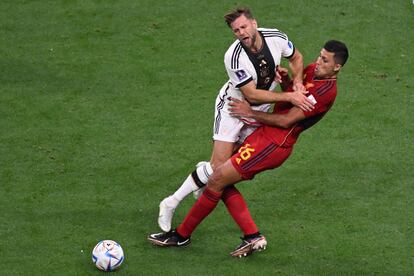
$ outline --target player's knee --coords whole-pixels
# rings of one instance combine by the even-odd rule
[[[224,184],[225,184],[223,180],[223,175],[222,168],[221,170],[219,166],[210,177],[208,181],[208,188],[212,190],[218,192],[223,190],[225,186]]]
[[[217,168],[223,164],[224,162],[223,160],[219,160],[215,159],[217,160],[211,160],[210,165],[211,163],[212,168]]]
[[[211,159],[210,163],[213,169],[217,168],[223,165],[231,156],[223,155],[216,155],[218,156],[213,156],[212,161]]]

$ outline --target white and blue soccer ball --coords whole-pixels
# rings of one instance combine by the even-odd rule
[[[104,271],[112,271],[120,267],[124,260],[124,253],[122,248],[119,243],[112,240],[103,240],[98,243],[94,248],[92,252],[92,259],[98,269]]]

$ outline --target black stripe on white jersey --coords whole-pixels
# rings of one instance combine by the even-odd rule
[[[225,92],[222,98],[220,98],[220,101],[216,107],[217,111],[217,115],[215,119],[215,126],[214,133],[217,134],[219,133],[220,124],[221,120],[221,111],[224,107],[225,102],[225,98],[226,98],[228,94],[228,90],[230,87],[230,85],[227,85]]]
[[[239,65],[239,59],[242,48],[241,43],[238,43],[235,48],[232,55],[231,65],[231,69],[238,69]]]
[[[270,37],[277,37],[281,38],[285,40],[287,40],[286,37],[285,37],[281,35],[273,34],[275,35],[267,35],[265,34],[263,35],[265,38]]]
[[[260,32],[264,34],[280,34],[285,36],[286,37],[288,36],[283,32],[275,30],[261,30]]]
[[[287,40],[287,35],[282,32],[276,31],[261,31],[264,37],[279,37],[285,40]]]
[[[285,40],[287,40],[286,36],[285,36],[278,34],[263,34],[263,35],[265,38],[270,37],[277,37],[281,38]]]

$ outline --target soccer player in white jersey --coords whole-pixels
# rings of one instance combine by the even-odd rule
[[[303,79],[303,57],[284,33],[276,29],[259,28],[256,21],[248,8],[238,8],[225,15],[225,20],[237,39],[229,48],[225,54],[224,61],[229,79],[224,85],[217,96],[213,132],[213,149],[210,162],[200,162],[197,167],[187,178],[181,186],[174,194],[167,197],[160,203],[160,209],[158,223],[161,229],[166,232],[170,231],[173,214],[179,203],[193,191],[196,197],[200,194],[214,168],[219,166],[232,156],[235,146],[240,143],[260,125],[254,120],[232,117],[228,111],[230,98],[246,99],[255,110],[268,111],[271,102],[286,101],[308,112],[313,108],[312,102],[305,96],[305,89],[302,83]],[[280,63],[282,57],[287,58],[292,72],[295,93],[272,93],[276,86],[275,77],[276,68]]]

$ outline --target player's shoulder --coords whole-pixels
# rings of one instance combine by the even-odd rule
[[[231,66],[231,68],[238,68],[239,66],[239,61],[244,52],[244,50],[239,40],[235,40],[237,41],[234,41],[230,47],[229,47],[224,56],[224,59],[226,66]]]
[[[225,56],[232,55],[233,55],[234,52],[239,52],[244,49],[243,48],[240,41],[236,39],[230,46],[227,51],[226,50]]]
[[[275,28],[258,28],[258,30],[261,34],[262,32],[263,37],[268,38],[287,40],[288,40],[288,36],[283,32]]]
[[[315,86],[314,94],[316,94],[318,99],[321,99],[329,103],[334,101],[336,97],[337,93],[337,84],[336,79],[326,79],[322,80],[319,80],[314,82]]]

